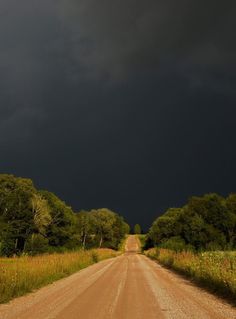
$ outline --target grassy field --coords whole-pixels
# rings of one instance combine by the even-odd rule
[[[120,253],[109,249],[95,249],[97,250],[82,251],[60,254],[43,255],[32,257],[27,256],[14,258],[0,258],[0,303],[6,302],[15,297],[17,297],[67,276],[77,271],[101,260],[117,256]]]
[[[235,301],[236,295],[236,252],[207,252],[196,254],[189,252],[175,252],[170,250],[153,248],[145,252],[147,256],[157,260],[162,264],[171,268],[181,273],[202,284],[203,284],[211,290],[231,298]]]

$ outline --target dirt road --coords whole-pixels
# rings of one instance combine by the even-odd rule
[[[110,318],[119,319],[150,319],[154,318],[193,319],[204,319],[208,318],[217,319],[230,319],[236,318],[236,309],[217,298],[194,286],[189,282],[158,265],[139,253],[139,244],[134,236],[130,236],[126,244],[126,253],[114,259],[104,261],[89,267],[67,278],[63,279],[36,292],[14,300],[8,304],[0,306],[0,319],[106,319]]]

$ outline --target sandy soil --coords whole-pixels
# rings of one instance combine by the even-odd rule
[[[199,288],[195,287],[188,281],[155,263],[139,253],[139,243],[134,236],[129,236],[126,245],[126,253],[121,256],[95,264],[71,276],[23,297],[18,298],[5,305],[0,305],[0,319],[106,319],[110,318],[119,319],[150,319],[154,318],[191,319],[230,319],[236,318],[236,309],[225,302]]]

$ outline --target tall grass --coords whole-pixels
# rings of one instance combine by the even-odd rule
[[[129,235],[126,234],[122,240],[121,241],[118,247],[118,250],[122,253],[126,252],[125,251],[125,248],[127,240],[127,239]]]
[[[67,276],[98,261],[108,258],[117,256],[118,253],[109,249],[97,249],[95,250],[81,251],[62,254],[57,254],[43,255],[32,257],[28,256],[24,256],[16,258],[0,258],[0,303],[6,302],[15,297],[20,296],[35,289],[39,288],[54,281]]]
[[[162,264],[184,274],[198,282],[203,284],[212,290],[235,300],[236,296],[236,252],[207,252],[195,254],[191,252],[176,252],[166,249],[157,249],[153,248],[145,252],[147,256],[158,260]]]
[[[142,252],[144,248],[146,243],[146,234],[138,234],[140,235],[136,235],[140,243],[140,248]]]

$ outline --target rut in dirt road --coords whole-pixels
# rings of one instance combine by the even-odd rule
[[[139,253],[140,246],[136,236],[129,236],[126,245],[126,253],[121,256],[95,264],[67,278],[63,279],[36,292],[14,300],[8,304],[0,306],[0,319],[106,319],[110,318],[119,319],[152,319],[156,318],[179,319],[236,319],[236,309],[214,296],[194,286],[188,281],[162,267]]]

